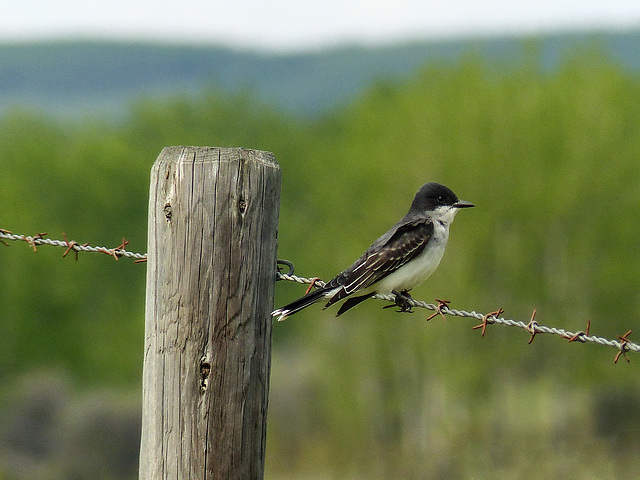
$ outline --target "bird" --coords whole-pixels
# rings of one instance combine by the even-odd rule
[[[273,311],[271,315],[281,321],[315,303],[326,300],[325,309],[341,300],[346,299],[337,312],[337,317],[375,294],[393,294],[397,304],[403,312],[412,311],[406,300],[411,298],[409,291],[426,280],[435,270],[443,257],[449,234],[449,227],[459,209],[474,207],[474,204],[459,199],[451,189],[439,183],[430,182],[425,184],[418,190],[406,215],[373,243],[353,264],[333,278],[323,286],[284,306]]]

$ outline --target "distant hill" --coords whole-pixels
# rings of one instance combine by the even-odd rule
[[[482,55],[499,69],[507,64],[522,61],[530,51],[535,52],[542,68],[552,68],[569,52],[582,48],[598,48],[630,69],[640,70],[640,31],[621,33],[598,32],[549,35],[538,37],[504,37],[435,42],[420,42],[371,48],[355,46],[311,53],[273,54],[234,50],[212,46],[166,45],[151,44],[83,41],[0,45],[0,115],[15,106],[43,111],[54,116],[76,118],[89,112],[117,116],[125,113],[130,102],[143,96],[155,98],[178,94],[196,95],[208,86],[230,92],[249,91],[258,98],[289,114],[306,117],[316,115],[347,103],[365,87],[378,79],[394,80],[404,78],[428,62],[452,62],[468,54]]]

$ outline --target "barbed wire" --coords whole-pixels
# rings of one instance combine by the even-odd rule
[[[47,234],[46,232],[36,234],[32,236],[14,234],[8,230],[0,229],[0,241],[8,246],[5,240],[16,241],[23,241],[29,243],[35,252],[40,245],[47,245],[67,248],[62,257],[66,257],[69,252],[74,251],[76,260],[78,259],[78,252],[104,253],[118,260],[119,257],[124,257],[136,259],[136,263],[146,262],[147,258],[147,254],[136,253],[125,250],[126,245],[130,243],[124,237],[121,244],[114,248],[110,248],[99,246],[91,246],[87,243],[81,244],[73,240],[69,241],[63,232],[64,240],[56,240],[44,238]]]
[[[557,335],[571,342],[592,343],[613,347],[619,350],[614,360],[616,364],[622,355],[628,363],[627,352],[640,352],[640,345],[629,340],[630,330],[623,335],[618,336],[618,340],[611,340],[601,337],[590,335],[590,324],[589,320],[585,331],[573,332],[559,328],[542,325],[535,321],[536,310],[534,310],[529,322],[518,321],[500,316],[504,312],[501,308],[496,311],[484,314],[473,311],[458,310],[450,307],[448,301],[436,300],[437,303],[430,303],[406,297],[406,303],[410,306],[434,311],[435,313],[428,317],[427,321],[438,315],[442,316],[446,315],[473,318],[481,322],[472,329],[481,329],[481,333],[484,338],[488,325],[495,324],[520,328],[526,330],[530,335],[530,344],[538,333]],[[277,279],[291,281],[302,284],[308,284],[322,288],[326,283],[315,277],[307,278],[294,275],[290,269],[289,273],[277,272]],[[395,306],[396,300],[395,295],[384,295],[378,294],[371,297],[372,298],[392,302]]]
[[[630,330],[623,335],[618,336],[618,340],[611,340],[601,337],[590,335],[590,322],[587,322],[586,331],[572,332],[559,328],[542,325],[535,320],[536,311],[534,310],[528,323],[499,316],[504,312],[501,308],[496,311],[485,314],[451,308],[448,301],[436,299],[436,303],[430,303],[410,298],[405,298],[406,305],[434,311],[427,321],[438,315],[442,316],[446,315],[473,318],[481,322],[472,329],[481,329],[481,335],[485,335],[487,326],[493,324],[516,327],[526,330],[530,335],[530,344],[538,333],[545,333],[559,336],[571,342],[592,343],[613,347],[619,350],[614,360],[616,364],[621,356],[628,362],[627,352],[640,352],[640,345],[629,340]],[[8,246],[5,240],[14,241],[23,241],[31,245],[35,252],[40,245],[48,245],[66,248],[63,257],[73,250],[77,261],[78,252],[102,253],[111,256],[116,260],[120,257],[124,257],[136,259],[135,263],[147,262],[147,253],[138,253],[125,250],[129,242],[123,238],[121,244],[113,248],[83,244],[71,240],[63,233],[64,240],[56,240],[44,238],[48,233],[39,233],[32,236],[17,234],[0,228],[0,241]],[[282,280],[311,285],[310,289],[315,286],[322,287],[326,284],[317,277],[305,278],[293,274],[294,267],[291,262],[284,260],[278,260],[278,264],[287,266],[290,270],[285,274],[276,269],[276,280]],[[396,295],[387,295],[377,294],[370,298],[391,302],[390,308],[396,304]]]

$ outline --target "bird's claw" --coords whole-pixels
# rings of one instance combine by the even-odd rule
[[[400,292],[394,290],[391,292],[395,297],[395,303],[382,308],[388,308],[399,307],[398,313],[414,313],[412,310],[412,306],[410,302],[412,298],[408,291],[404,290]]]

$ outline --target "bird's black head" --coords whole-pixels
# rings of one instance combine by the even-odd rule
[[[443,185],[434,182],[430,182],[422,186],[417,193],[410,208],[410,212],[422,212],[435,210],[439,207],[451,207],[456,209],[460,208],[473,207],[473,203],[459,200],[455,193],[447,187]]]

